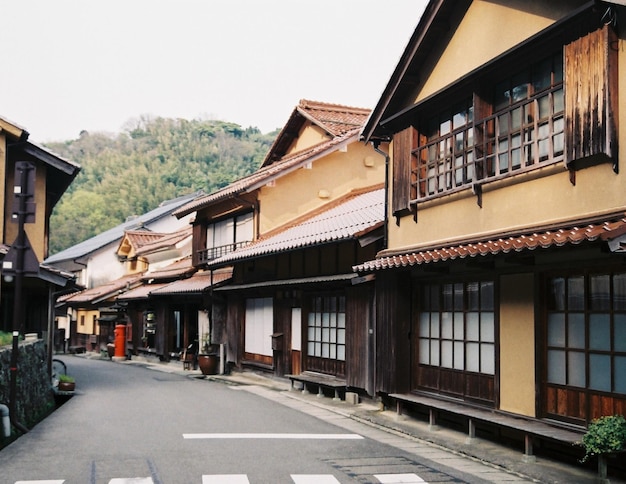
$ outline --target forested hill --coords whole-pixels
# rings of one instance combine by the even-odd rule
[[[81,171],[55,208],[50,223],[50,251],[51,255],[124,222],[130,216],[143,214],[157,207],[161,202],[200,190],[210,193],[257,169],[278,133],[263,134],[256,128],[243,128],[237,124],[211,120],[192,120],[157,118],[142,118],[128,123],[124,132],[116,135],[82,132],[78,139],[59,143],[46,143],[46,147],[58,154],[81,165]]]

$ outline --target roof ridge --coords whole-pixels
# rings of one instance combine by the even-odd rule
[[[366,108],[335,103],[331,103],[311,100],[305,99],[301,99],[298,106],[304,108],[316,108],[324,110],[334,110],[349,111],[357,113],[366,115],[371,112],[371,108]]]

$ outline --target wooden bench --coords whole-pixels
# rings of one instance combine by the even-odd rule
[[[318,392],[318,397],[324,397],[323,389],[326,388],[334,391],[334,396],[333,400],[340,400],[340,390],[346,390],[347,388],[346,381],[331,375],[327,375],[313,372],[306,371],[297,375],[289,374],[285,376],[291,380],[291,389],[293,390],[295,381],[301,382],[303,385],[302,393],[309,393],[306,385],[312,385],[317,386]]]
[[[524,461],[534,461],[533,446],[533,439],[539,439],[550,440],[561,443],[572,445],[580,441],[584,432],[551,425],[543,421],[529,417],[516,416],[499,411],[491,410],[453,401],[416,394],[389,394],[389,397],[396,401],[398,415],[402,415],[404,405],[409,404],[428,409],[429,415],[429,429],[435,429],[437,424],[437,414],[442,413],[452,414],[467,419],[468,425],[468,434],[467,443],[471,443],[476,436],[476,424],[492,427],[499,427],[521,432],[524,436]]]

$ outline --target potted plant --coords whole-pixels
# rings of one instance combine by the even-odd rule
[[[203,343],[201,352],[198,355],[198,365],[203,375],[210,375],[217,374],[219,363],[219,346],[211,343],[210,333],[203,338]]]
[[[59,375],[59,380],[57,388],[58,388],[58,391],[71,392],[75,390],[75,381],[74,377],[64,374]]]
[[[604,416],[593,420],[579,443],[585,449],[585,454],[581,462],[585,462],[591,457],[598,456],[598,474],[601,479],[606,479],[607,473],[607,468],[606,457],[622,452],[626,450],[626,418],[622,415],[613,415],[611,416]]]

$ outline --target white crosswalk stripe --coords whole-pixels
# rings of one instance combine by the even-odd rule
[[[374,476],[381,484],[428,484],[421,478],[413,473],[407,473],[405,474],[378,474]],[[246,474],[214,474],[214,475],[202,475],[202,484],[251,484]],[[339,480],[331,474],[291,474],[291,478],[294,484],[340,484]],[[133,478],[115,478],[110,480],[108,484],[154,484],[152,477],[135,477]],[[64,484],[65,479],[55,479],[51,480],[24,480],[16,481],[15,484]]]
[[[64,479],[58,480],[59,479],[55,480],[30,480],[26,481],[20,480],[22,481],[16,481],[15,484],[62,484],[66,481]]]
[[[202,484],[249,484],[249,481],[246,475],[231,475],[202,475]]]
[[[292,473],[291,477],[295,484],[341,484],[333,475],[293,475]]]
[[[421,478],[413,473],[407,473],[405,474],[382,474],[374,475],[379,481],[380,483],[387,484],[398,484],[403,483],[410,484],[417,483],[428,484]]]

